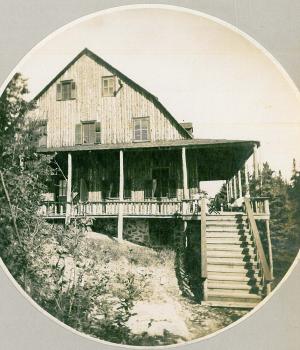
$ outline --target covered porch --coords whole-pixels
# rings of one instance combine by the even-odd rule
[[[58,218],[68,221],[75,217],[89,216],[96,217],[141,217],[148,218],[153,217],[170,218],[180,216],[186,220],[193,219],[200,219],[200,204],[198,196],[202,181],[221,180],[226,181],[228,205],[218,209],[222,211],[228,210],[230,204],[237,198],[246,196],[250,198],[249,187],[249,173],[245,164],[249,157],[253,156],[254,172],[258,177],[257,153],[258,141],[200,140],[193,139],[151,143],[136,143],[117,145],[85,145],[55,149],[41,149],[46,153],[56,153],[55,164],[57,174],[49,188],[49,192],[45,196],[45,200],[40,209],[40,213],[47,218],[51,219]],[[268,205],[266,199],[253,198],[251,202],[256,216],[268,215]]]

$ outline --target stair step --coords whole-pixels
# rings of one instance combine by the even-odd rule
[[[218,214],[214,214],[208,215],[206,217],[207,222],[214,221],[222,222],[225,221],[230,222],[228,221],[242,222],[246,222],[247,218],[247,215],[245,214],[237,214],[223,213],[219,215]]]
[[[261,298],[262,297],[256,294],[250,293],[249,293],[245,291],[243,292],[232,290],[227,290],[223,289],[225,290],[209,290],[208,293],[208,298],[211,299],[214,297],[225,298],[230,298],[245,299],[260,300]]]
[[[228,273],[224,273],[220,274],[216,272],[208,272],[208,280],[212,280],[225,281],[247,282],[248,283],[257,283],[262,279],[258,276],[256,277],[248,276],[247,276],[243,273],[238,274]]]
[[[226,307],[235,308],[250,309],[254,308],[257,304],[257,302],[250,301],[246,302],[228,301],[205,301],[201,303],[201,305],[219,307]]]
[[[259,273],[258,269],[253,269],[249,270],[243,266],[231,265],[224,265],[212,264],[208,264],[207,269],[208,272],[216,272],[221,273],[225,272],[232,273],[243,273],[244,275],[245,276],[254,275]]]
[[[246,254],[246,253],[250,254],[254,253],[254,248],[250,246],[246,247],[241,247],[237,245],[222,244],[218,244],[211,243],[207,244],[207,251],[210,252],[208,251],[233,252],[242,254]]]
[[[210,249],[212,250],[207,250],[207,256],[210,257],[227,257],[238,258],[242,258],[246,255],[239,251],[230,251],[224,250],[226,251],[220,250],[214,250]]]
[[[243,258],[239,258],[235,257],[234,258],[230,257],[208,257],[207,260],[208,265],[212,264],[215,265],[215,264],[227,266],[228,265],[240,266],[244,266],[247,268],[251,267],[256,265],[256,263],[253,259],[243,260]]]
[[[225,281],[227,282],[221,281],[210,281],[209,279],[208,284],[208,289],[211,290],[225,289],[232,290],[244,290],[249,291],[254,289],[258,289],[256,285],[255,284],[251,285],[250,285],[246,282],[231,282]]]
[[[247,226],[246,224],[242,219],[241,221],[237,220],[221,220],[223,221],[217,220],[207,220],[207,226],[221,226],[230,227],[243,226]]]
[[[253,243],[249,238],[244,237],[243,239],[240,239],[240,237],[207,237],[206,240],[207,244],[229,244],[240,245],[244,243],[245,244],[249,244],[251,247]]]
[[[206,237],[209,238],[236,238],[240,240],[249,239],[250,239],[251,236],[245,232],[229,232],[219,231],[217,232],[213,231],[209,231],[206,233]]]
[[[224,225],[217,226],[213,226],[207,225],[206,230],[207,234],[209,232],[227,232],[240,234],[243,233],[249,233],[249,230],[246,228],[242,226],[243,227],[237,227],[237,225],[233,226],[222,226]]]

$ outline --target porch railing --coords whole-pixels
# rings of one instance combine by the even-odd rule
[[[186,215],[194,215],[200,214],[200,203],[194,200],[177,200],[161,201],[157,200],[131,201],[106,200],[104,201],[92,202],[71,204],[70,216],[86,216],[84,215],[93,216],[118,216],[120,205],[122,205],[123,211],[123,215],[128,216],[163,216]],[[43,202],[40,208],[40,214],[49,217],[56,217],[65,215],[66,211],[66,203],[54,202]]]
[[[270,214],[269,207],[269,198],[267,197],[251,197],[250,200],[251,207],[254,214]]]

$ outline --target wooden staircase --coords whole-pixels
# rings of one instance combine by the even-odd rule
[[[204,304],[214,306],[253,308],[262,298],[262,281],[259,268],[259,264],[256,258],[255,246],[248,227],[246,214],[240,213],[223,213],[219,215],[208,215],[206,218],[206,248],[207,262],[206,299]]]

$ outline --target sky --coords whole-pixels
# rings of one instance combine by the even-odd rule
[[[292,159],[296,158],[300,169],[300,102],[299,93],[267,55],[239,33],[212,20],[195,14],[167,9],[130,9],[104,13],[78,23],[56,33],[33,50],[18,70],[29,79],[30,99],[35,95],[84,48],[88,48],[155,95],[173,115],[179,121],[193,122],[195,138],[249,139],[261,141],[259,156],[261,162],[268,161],[274,170],[281,170],[285,177],[291,177]]]

